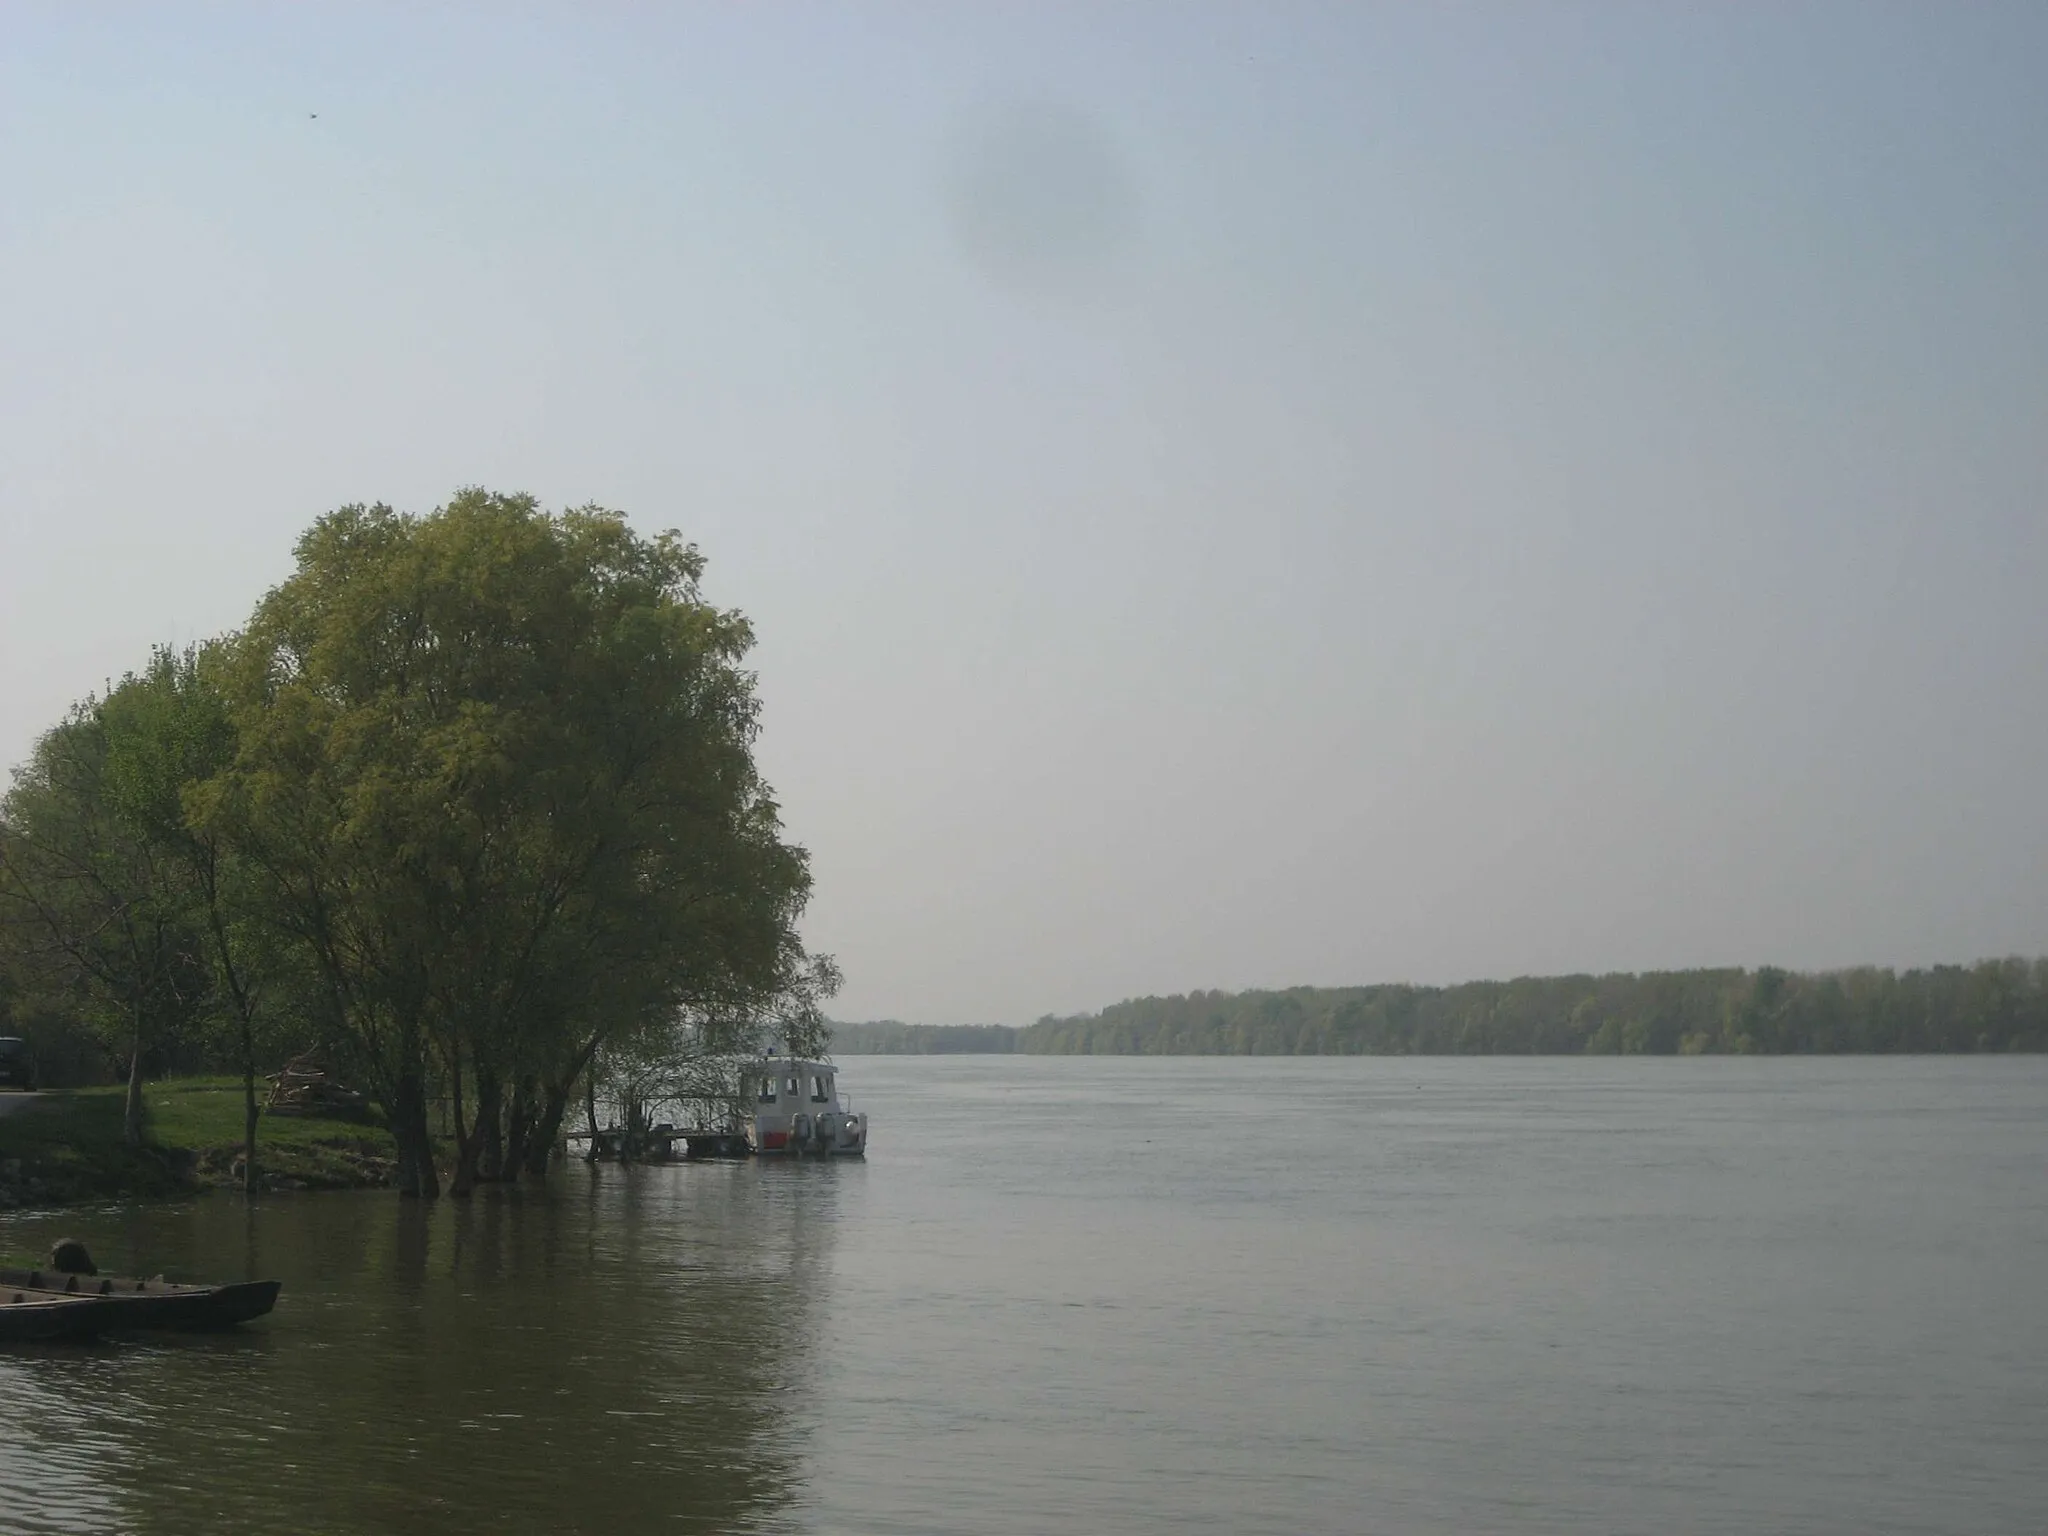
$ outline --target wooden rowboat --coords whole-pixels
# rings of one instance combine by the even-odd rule
[[[275,1304],[282,1282],[269,1280],[219,1285],[184,1285],[161,1280],[71,1274],[55,1271],[0,1268],[0,1303],[18,1292],[24,1300],[9,1305],[30,1306],[45,1302],[60,1307],[90,1300],[103,1308],[94,1331],[125,1328],[203,1330],[226,1328],[268,1314]]]

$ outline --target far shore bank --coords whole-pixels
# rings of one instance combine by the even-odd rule
[[[1296,1056],[1969,1054],[2048,1051],[2048,958],[2014,957],[1899,971],[1875,966],[1806,973],[1773,967],[1539,976],[1438,986],[1399,984],[1198,992],[1127,999],[1092,1014],[1043,1017],[1032,1025],[912,1025],[893,1020],[833,1023],[833,1049],[840,1054],[1015,1054]]]

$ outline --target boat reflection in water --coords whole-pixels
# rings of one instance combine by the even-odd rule
[[[284,1300],[266,1323],[226,1335],[156,1336],[0,1353],[0,1391],[14,1429],[0,1447],[0,1528],[12,1533],[181,1533],[289,1529],[330,1532],[745,1531],[771,1522],[793,1495],[822,1283],[829,1270],[835,1177],[782,1181],[752,1160],[651,1168],[570,1166],[547,1190],[484,1186],[472,1200],[404,1204],[386,1191],[245,1202],[221,1195],[178,1206],[0,1219],[0,1247],[24,1252],[47,1244],[60,1221],[118,1267],[265,1274],[284,1280]]]

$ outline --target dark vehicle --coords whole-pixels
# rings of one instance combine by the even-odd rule
[[[37,1075],[34,1059],[26,1040],[14,1037],[0,1037],[0,1086],[8,1086],[31,1092],[37,1089]]]

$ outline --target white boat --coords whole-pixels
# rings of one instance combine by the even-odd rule
[[[740,1082],[749,1150],[764,1155],[864,1156],[868,1129],[867,1116],[837,1094],[836,1069],[830,1062],[776,1056],[743,1067]]]

